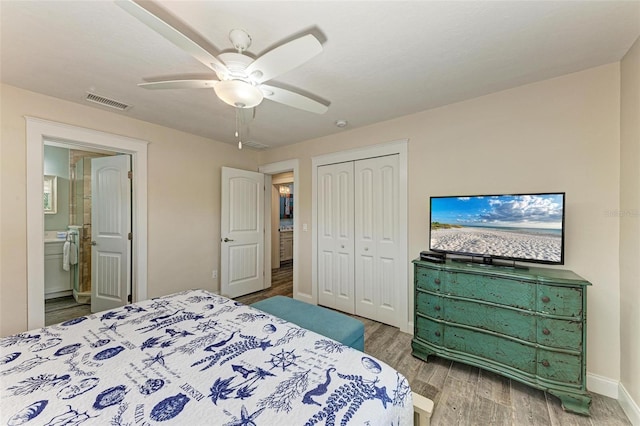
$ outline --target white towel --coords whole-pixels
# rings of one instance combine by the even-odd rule
[[[69,256],[71,243],[67,240],[64,244],[63,249],[63,264],[62,266],[65,271],[69,271],[70,270],[69,263]]]
[[[70,243],[69,254],[69,264],[72,265],[76,265],[78,261],[77,259],[78,257],[78,252],[77,245],[73,242]]]

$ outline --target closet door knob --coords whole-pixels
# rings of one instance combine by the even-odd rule
[[[223,242],[231,242],[235,240],[230,239],[225,237],[223,240]]]
[[[91,245],[94,246],[98,245],[97,244],[97,242],[95,241],[91,241]]]

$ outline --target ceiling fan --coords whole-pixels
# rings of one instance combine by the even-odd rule
[[[328,106],[299,93],[264,83],[302,64],[322,52],[322,45],[313,35],[308,34],[281,45],[255,59],[243,53],[251,46],[251,36],[245,30],[235,29],[230,32],[229,38],[236,52],[221,53],[216,57],[195,41],[158,16],[152,9],[150,2],[139,3],[129,0],[115,2],[121,7],[149,27],[182,49],[216,73],[209,79],[184,79],[157,81],[138,84],[143,88],[154,89],[213,88],[217,96],[226,103],[236,108],[252,108],[260,104],[264,98],[299,109],[319,114],[326,113]]]

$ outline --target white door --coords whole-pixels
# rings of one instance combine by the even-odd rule
[[[117,156],[97,158],[91,160],[92,195],[91,226],[92,249],[91,256],[91,311],[96,312],[116,308],[127,304],[131,286],[131,241],[128,236],[131,231],[131,182],[129,175],[131,160],[129,155],[119,155]]]
[[[348,162],[317,167],[317,190],[318,210],[317,214],[318,262],[318,303],[322,305],[350,313],[354,313],[354,198],[353,162]]]
[[[398,204],[399,178],[399,155],[388,156],[355,161],[355,314],[391,325],[398,325],[400,320],[399,307],[399,288],[404,282],[403,272],[407,268],[399,262],[399,209]]]
[[[223,295],[232,298],[262,290],[264,285],[264,175],[260,173],[224,167],[222,171],[221,206],[221,291]]]

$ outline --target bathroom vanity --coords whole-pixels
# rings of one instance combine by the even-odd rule
[[[293,259],[293,231],[280,231],[280,262],[288,261]]]
[[[45,299],[67,296],[72,294],[72,287],[70,277],[70,272],[63,269],[63,250],[65,239],[53,238],[45,236],[44,258],[45,276],[44,284],[45,290]]]

